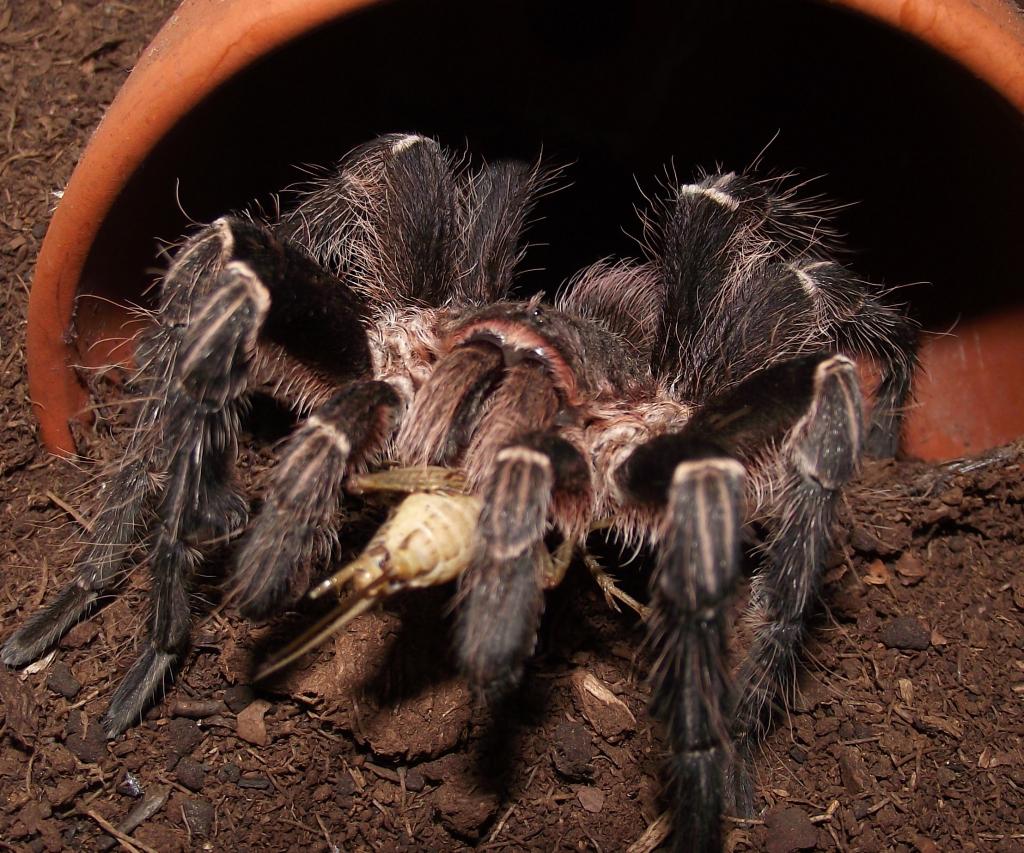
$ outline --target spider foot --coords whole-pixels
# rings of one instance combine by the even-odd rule
[[[20,666],[30,663],[42,655],[78,620],[79,616],[92,608],[97,599],[96,591],[75,581],[65,588],[47,607],[36,612],[8,639],[0,653],[0,660],[8,666]]]
[[[107,711],[102,718],[101,723],[108,738],[114,738],[131,726],[141,721],[144,713],[154,700],[173,679],[174,671],[183,656],[178,652],[159,651],[153,643],[149,643],[124,677],[113,696]]]

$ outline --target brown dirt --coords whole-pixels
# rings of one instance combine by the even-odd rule
[[[106,833],[142,806],[147,810],[120,842],[125,849],[379,849],[627,849],[663,811],[657,772],[663,744],[645,709],[647,694],[635,657],[644,633],[633,616],[610,611],[583,571],[575,571],[549,602],[540,649],[512,719],[498,724],[473,703],[448,662],[445,590],[404,597],[358,623],[269,692],[255,694],[246,686],[253,656],[301,622],[286,617],[270,628],[247,625],[225,610],[202,618],[187,666],[165,700],[137,727],[108,744],[96,724],[137,637],[144,579],[134,576],[121,598],[69,634],[45,668],[29,673],[0,672],[0,847],[20,850],[111,849],[119,844]],[[759,820],[734,823],[728,842],[734,850],[1024,850],[1024,575],[1024,455],[1017,448],[971,471],[958,472],[909,462],[868,465],[846,502],[839,545],[824,592],[826,611],[810,647],[797,706],[770,737],[759,765]],[[30,274],[57,190],[65,183],[87,137],[139,51],[174,5],[166,0],[132,3],[0,2],[0,281],[0,400],[4,427],[0,441],[0,559],[4,578],[0,599],[4,636],[69,576],[64,542],[80,533],[75,494],[85,475],[39,450],[26,391],[22,339]],[[596,709],[579,682],[590,673],[622,701]],[[246,453],[245,466],[259,469],[267,452]]]

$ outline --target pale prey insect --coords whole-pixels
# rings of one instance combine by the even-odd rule
[[[185,241],[163,279],[153,327],[138,343],[136,386],[144,400],[130,444],[108,483],[74,582],[7,640],[2,660],[16,666],[38,657],[92,608],[140,551],[153,576],[151,624],[142,652],[114,695],[103,723],[112,737],[139,719],[189,645],[189,588],[207,543],[244,527],[229,591],[246,616],[262,617],[299,597],[336,550],[336,514],[351,476],[390,465],[459,468],[479,509],[459,571],[455,654],[470,683],[493,700],[515,688],[535,644],[549,564],[546,535],[580,546],[598,521],[628,545],[650,544],[657,554],[652,578],[653,711],[668,727],[676,848],[713,851],[721,846],[721,815],[727,804],[753,805],[744,770],[775,706],[786,697],[818,585],[837,498],[864,450],[892,452],[913,367],[913,324],[830,256],[829,224],[812,203],[802,203],[784,181],[727,173],[672,186],[645,219],[646,261],[597,264],[577,276],[553,303],[510,297],[525,223],[549,179],[539,166],[500,161],[473,170],[421,135],[390,135],[356,149],[275,222],[229,215]],[[256,389],[275,394],[306,416],[283,447],[262,507],[251,521],[233,475],[241,414]],[[724,660],[725,610],[741,564],[741,535],[751,520],[764,532],[753,602],[759,625],[753,646],[734,681]],[[865,426],[853,354],[874,355],[882,373],[870,428]]]

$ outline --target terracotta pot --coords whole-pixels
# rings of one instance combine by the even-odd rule
[[[85,409],[86,395],[76,367],[128,360],[125,304],[140,301],[156,262],[156,238],[174,239],[186,225],[175,195],[190,216],[204,221],[297,178],[292,163],[330,161],[356,142],[384,130],[420,130],[489,155],[546,152],[574,165],[574,192],[558,194],[549,221],[548,288],[577,266],[609,252],[636,253],[618,232],[637,196],[631,175],[653,175],[672,158],[680,174],[718,159],[742,167],[780,130],[763,161],[826,176],[822,187],[835,197],[865,200],[842,215],[864,273],[892,283],[925,280],[935,284],[906,291],[931,330],[953,333],[926,339],[915,407],[909,414],[904,450],[928,458],[948,458],[1024,435],[1024,346],[1019,235],[1024,215],[1024,24],[1014,4],[992,0],[846,0],[839,2],[638,3],[604,11],[587,3],[501,0],[483,12],[472,0],[439,4],[361,0],[185,0],[143,55],[97,130],[65,191],[40,252],[29,305],[28,348],[30,390],[46,445],[57,452],[74,452],[69,423]]]

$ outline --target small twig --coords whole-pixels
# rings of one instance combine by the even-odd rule
[[[653,823],[649,825],[639,839],[627,848],[627,853],[651,853],[661,845],[669,835],[671,826],[669,814],[665,811]]]
[[[880,801],[872,806],[868,808],[866,814],[870,815],[882,809],[883,807],[891,802],[891,798],[887,796]]]
[[[517,807],[518,803],[513,803],[505,812],[497,822],[494,829],[487,840],[486,844],[491,844],[495,841],[497,837],[502,831]]]
[[[155,778],[162,784],[172,787],[180,792],[190,796],[194,793],[188,789],[188,788],[174,780],[169,778],[162,774],[156,774]]]
[[[319,813],[314,813],[314,817],[325,837],[327,844],[328,850],[334,849],[334,845],[330,834],[322,818]]]
[[[95,821],[105,832],[118,841],[122,848],[131,853],[160,853],[158,851],[122,832],[96,812],[90,809],[86,809],[82,813]]]
[[[41,605],[45,597],[49,579],[49,570],[48,563],[45,557],[41,561],[41,569],[40,567],[41,577],[39,587],[31,605],[31,611],[33,611]]]
[[[764,819],[752,818],[745,818],[728,815],[724,815],[723,819],[728,822],[742,826],[761,826],[765,825]]]
[[[26,151],[16,153],[9,156],[0,162],[0,176],[2,176],[10,165],[15,162],[26,159],[34,159],[42,156],[44,152],[36,150]]]
[[[44,493],[47,498],[73,518],[86,532],[91,534],[93,531],[93,527],[92,523],[73,507],[58,496],[52,491],[48,491]]]
[[[823,813],[809,817],[809,821],[814,824],[831,821],[832,818],[839,807],[839,801],[834,799]]]

